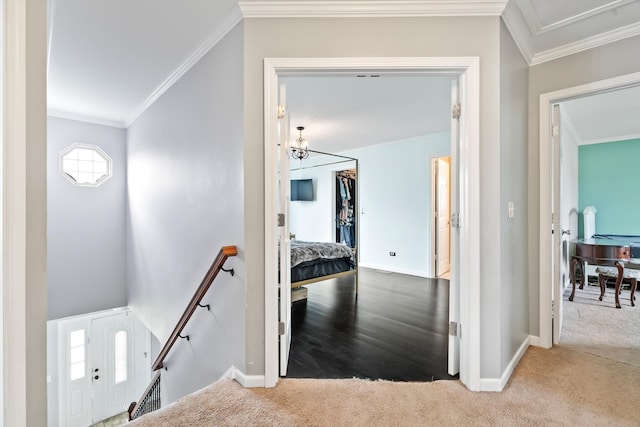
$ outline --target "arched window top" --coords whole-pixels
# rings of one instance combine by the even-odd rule
[[[93,145],[81,144],[76,143],[68,147],[60,153],[60,171],[64,177],[74,184],[80,186],[90,186],[97,187],[110,178],[112,174],[112,160],[104,151],[97,146]]]

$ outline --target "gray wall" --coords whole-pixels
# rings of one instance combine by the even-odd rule
[[[529,336],[529,316],[526,309],[529,303],[529,287],[526,278],[528,256],[526,242],[529,217],[527,205],[527,165],[528,65],[520,53],[504,24],[502,22],[500,42],[500,137],[501,141],[500,160],[501,204],[500,213],[501,225],[500,242],[501,264],[500,275],[500,308],[499,312],[501,348],[500,372],[504,371],[519,348]],[[515,215],[512,219],[508,217],[508,201],[514,202]],[[487,299],[484,306],[490,304],[492,292],[482,294]],[[495,314],[487,313],[487,317]]]
[[[48,320],[55,319],[117,307],[126,305],[125,260],[125,230],[126,134],[124,129],[104,126],[53,117],[49,117],[47,136],[47,239]],[[59,172],[59,153],[74,143],[97,145],[112,159],[113,176],[98,187],[83,187],[74,185]]]
[[[243,28],[241,23],[226,36],[128,128],[128,147],[127,281],[129,288],[129,304],[163,345],[168,337],[221,247],[229,245],[238,245],[239,256],[228,261],[226,265],[235,267],[236,277],[221,272],[203,300],[211,305],[211,311],[198,309],[185,329],[191,341],[179,340],[167,359],[168,371],[162,373],[169,401],[200,388],[218,379],[232,364],[244,369],[245,311],[243,205],[243,60]]]
[[[529,223],[528,237],[529,245],[530,321],[530,334],[537,337],[540,333],[539,324],[539,240],[540,232],[538,219],[540,206],[539,202],[540,192],[539,179],[539,98],[542,94],[610,78],[640,71],[640,37],[638,36],[595,48],[555,60],[532,66],[529,72],[529,98],[528,197],[528,207],[532,219]]]
[[[490,293],[490,298],[482,300],[481,317],[500,308],[501,293],[500,275],[502,263],[512,262],[513,253],[502,254],[496,237],[501,235],[502,211],[500,168],[494,165],[501,157],[499,102],[500,98],[500,18],[494,17],[457,18],[337,19],[245,19],[245,148],[244,152],[245,216],[247,283],[247,359],[256,362],[248,369],[250,374],[263,374],[264,356],[264,265],[263,135],[263,59],[267,57],[335,57],[480,56],[480,189],[481,193],[480,230],[481,273],[479,278],[481,293]],[[488,322],[481,330],[481,377],[498,378],[502,375],[500,364],[492,361],[501,359],[500,346],[493,346],[501,331],[498,326]],[[516,300],[513,310],[527,311],[527,306]]]
[[[431,251],[433,206],[432,205],[432,173],[431,164],[432,158],[450,155],[451,137],[450,132],[445,132],[381,144],[342,153],[347,156],[359,159],[359,211],[365,210],[365,214],[360,214],[359,262],[361,266],[426,277],[433,277],[433,263]],[[390,250],[396,252],[395,258],[389,255]],[[450,105],[446,104],[441,107],[448,109]]]

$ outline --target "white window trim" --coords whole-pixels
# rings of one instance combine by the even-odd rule
[[[59,171],[63,177],[74,185],[84,187],[97,187],[101,185],[112,177],[112,158],[104,152],[99,146],[91,144],[74,143],[63,150],[59,154]],[[63,166],[64,161],[63,159],[65,155],[78,148],[88,149],[95,151],[105,159],[107,164],[107,171],[105,177],[95,183],[84,183],[78,182],[71,177],[64,171]]]

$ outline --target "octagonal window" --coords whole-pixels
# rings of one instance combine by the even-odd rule
[[[60,153],[60,170],[63,176],[76,185],[83,186],[98,186],[110,178],[112,173],[111,158],[103,151],[95,145],[73,144]]]

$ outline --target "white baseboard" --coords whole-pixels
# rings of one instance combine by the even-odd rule
[[[233,379],[243,386],[247,388],[260,387],[265,387],[265,379],[264,375],[247,375],[236,367],[232,366],[221,376],[224,378],[228,378]]]
[[[368,268],[372,269],[385,271],[415,276],[420,277],[430,278],[431,277],[428,273],[424,271],[416,270],[405,269],[393,267],[386,265],[380,265],[368,263],[359,262],[358,267]]]
[[[501,392],[508,382],[515,368],[526,351],[530,344],[530,335],[523,342],[503,373],[501,378],[480,378],[480,391],[497,392]]]
[[[540,347],[540,337],[538,336],[529,336],[529,344],[532,346]]]

